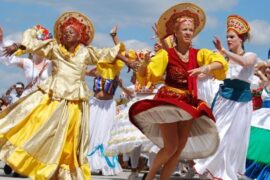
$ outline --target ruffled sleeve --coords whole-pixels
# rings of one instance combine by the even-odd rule
[[[130,49],[124,53],[131,61],[135,61],[137,58],[136,51],[132,49]]]
[[[90,65],[99,63],[113,63],[111,62],[115,61],[116,57],[118,54],[119,53],[121,53],[125,51],[125,47],[123,43],[120,43],[115,46],[111,48],[97,48],[90,46],[87,47],[90,55],[88,59],[86,61],[88,65]]]
[[[147,67],[147,81],[149,81],[155,84],[162,81],[163,80],[163,76],[168,63],[168,52],[162,49],[158,51],[155,56],[151,58],[150,62]]]
[[[120,53],[124,53],[125,48],[123,44],[121,43],[111,48],[106,48],[100,49],[92,47],[88,47],[90,53],[90,57],[87,61],[88,64],[97,64],[97,69],[98,73],[102,78],[107,79],[113,79],[118,75],[119,75],[121,70],[124,66],[124,64],[121,60],[117,59],[116,58],[117,54]]]
[[[228,70],[228,64],[224,57],[223,56],[219,54],[214,52],[207,49],[200,49],[198,52],[197,57],[197,61],[199,66],[207,65],[212,63],[214,62],[218,62],[222,64],[223,65],[223,69],[213,70],[209,73],[215,78],[219,80],[222,80],[226,78],[226,74]]]
[[[56,44],[56,40],[54,39],[40,40],[37,38],[38,34],[37,35],[37,31],[34,27],[27,30],[23,33],[23,39],[21,43],[22,45],[26,47],[26,50],[16,52],[16,55],[20,55],[24,53],[33,53],[51,60],[53,48]]]
[[[120,74],[120,72],[124,66],[125,64],[120,60],[115,60],[114,62],[110,63],[99,63],[98,61],[97,66],[97,70],[99,75],[104,79],[109,79],[111,80],[115,79],[116,76]]]

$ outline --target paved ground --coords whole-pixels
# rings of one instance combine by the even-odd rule
[[[128,177],[130,173],[129,171],[124,171],[124,172],[120,174],[117,176],[100,176],[94,175],[92,176],[92,180],[127,180]],[[30,178],[24,178],[12,177],[12,175],[5,175],[1,166],[0,173],[0,180],[30,180]],[[172,177],[171,180],[187,180],[186,178]],[[140,173],[138,178],[134,179],[137,180],[141,180],[141,179],[143,175],[143,173]],[[197,179],[199,178],[195,178],[193,179]]]
[[[125,171],[121,173],[117,176],[104,176],[92,175],[92,180],[127,180],[130,173],[130,171],[128,170],[123,170]],[[3,170],[4,165],[1,161],[0,163],[0,180],[30,180],[30,178],[24,178],[12,177],[12,173],[11,175],[6,175]],[[183,179],[188,180],[185,178],[173,177],[170,179],[174,180],[178,180]],[[143,173],[140,173],[138,178],[134,180],[141,180]],[[192,178],[195,179],[199,179],[197,178]]]
[[[114,176],[109,177],[111,176],[92,176],[92,179],[95,180],[127,180],[130,173],[130,171],[126,170],[125,171],[117,176],[113,177]],[[188,178],[174,177],[169,178],[172,180],[196,180],[200,179],[198,177],[192,178]],[[143,176],[143,173],[140,173],[138,178],[134,179],[135,180],[141,180]],[[157,180],[159,180],[159,178],[157,175]]]
[[[106,176],[92,175],[92,180],[127,180],[130,173],[130,171],[128,170],[123,170],[125,171],[121,173],[117,176]],[[30,180],[30,178],[23,178],[13,177],[11,173],[11,175],[6,175],[3,170],[4,165],[3,162],[0,161],[0,180]],[[173,176],[169,179],[174,180],[198,180],[199,178],[195,176],[194,178],[186,178]],[[132,180],[141,180],[143,176],[144,171],[143,173],[140,173],[138,178]],[[250,180],[252,179],[245,178],[244,179],[243,177],[238,179],[242,180]],[[157,175],[157,180],[159,180],[159,178]]]

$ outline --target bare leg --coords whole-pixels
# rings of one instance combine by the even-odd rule
[[[131,162],[131,166],[132,170],[135,170],[136,171],[138,167],[139,160],[141,152],[141,146],[137,146],[139,147],[134,148],[132,152],[131,150],[131,156],[130,154]]]
[[[179,142],[177,133],[178,129],[177,123],[169,123],[165,124],[160,124],[160,128],[162,137],[163,137],[164,146],[157,154],[146,178],[146,180],[153,180],[156,174],[160,167],[168,161],[171,157],[177,151],[178,143]]]
[[[162,172],[161,170],[160,180],[168,180],[175,169],[179,161],[179,158],[180,154],[185,146],[186,143],[192,126],[192,120],[184,122],[179,122],[178,125],[178,137],[179,139],[178,148],[176,152],[174,154],[167,162],[163,167]]]

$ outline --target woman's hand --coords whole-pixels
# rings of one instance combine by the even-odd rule
[[[201,66],[201,67],[190,70],[188,72],[190,76],[197,76],[201,74],[207,74],[209,71],[209,66]]]
[[[110,32],[110,35],[113,37],[117,35],[118,25],[117,25],[113,26],[113,27]]]
[[[120,78],[119,77],[118,84],[120,88],[123,88],[123,80]]]
[[[20,48],[14,43],[15,44],[13,44],[9,46],[7,46],[3,48],[4,50],[3,51],[3,55],[6,56],[10,56]]]
[[[89,70],[86,72],[87,77],[88,76],[94,77],[98,76],[98,72],[96,68]]]
[[[256,63],[255,68],[256,71],[260,70],[264,72],[266,69],[267,67],[268,69],[268,65],[267,62],[263,61],[265,62],[260,62]]]
[[[129,61],[127,64],[127,66],[135,71],[137,71],[137,70],[140,65],[140,63],[136,61]]]
[[[208,78],[209,76],[206,74],[202,73],[198,75],[197,74],[197,78],[200,80],[204,80]]]
[[[213,44],[214,44],[216,49],[220,52],[222,52],[223,47],[221,41],[218,37],[214,36]]]
[[[153,38],[159,38],[159,34],[157,28],[157,24],[155,23],[153,27],[152,25],[152,28],[155,34],[155,37]]]
[[[266,76],[262,71],[258,70],[256,72],[255,70],[255,75],[259,77],[264,83],[267,82],[268,82],[267,74]]]
[[[145,54],[145,58],[144,59],[147,64],[150,62],[151,58],[150,53],[151,55],[151,51],[147,51]]]

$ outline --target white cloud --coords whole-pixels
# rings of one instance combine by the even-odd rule
[[[145,42],[140,41],[135,39],[132,39],[124,41],[124,43],[127,49],[141,50],[144,49],[153,49],[152,46]]]
[[[251,44],[258,45],[269,45],[270,43],[270,23],[266,21],[260,20],[255,20],[251,22],[250,21],[251,31],[252,38],[251,40]]]
[[[100,48],[103,47],[109,47],[113,46],[113,42],[111,37],[110,36],[108,32],[108,34],[100,33],[96,32],[94,38],[93,42],[91,43],[92,45]]]
[[[109,32],[108,34],[96,33],[92,45],[100,48],[105,47],[112,47],[114,45],[112,40],[110,36],[109,37]],[[133,39],[129,39],[127,40],[123,40],[123,42],[125,45],[127,49],[132,49],[137,50],[146,49],[144,48],[152,49],[152,46],[145,42],[139,40]]]
[[[205,27],[206,26],[208,28],[217,28],[219,24],[219,22],[217,18],[212,16],[207,16],[206,23]]]
[[[5,37],[5,40],[10,40],[16,42],[21,42],[22,40],[23,33],[21,32],[18,32],[10,34]]]

